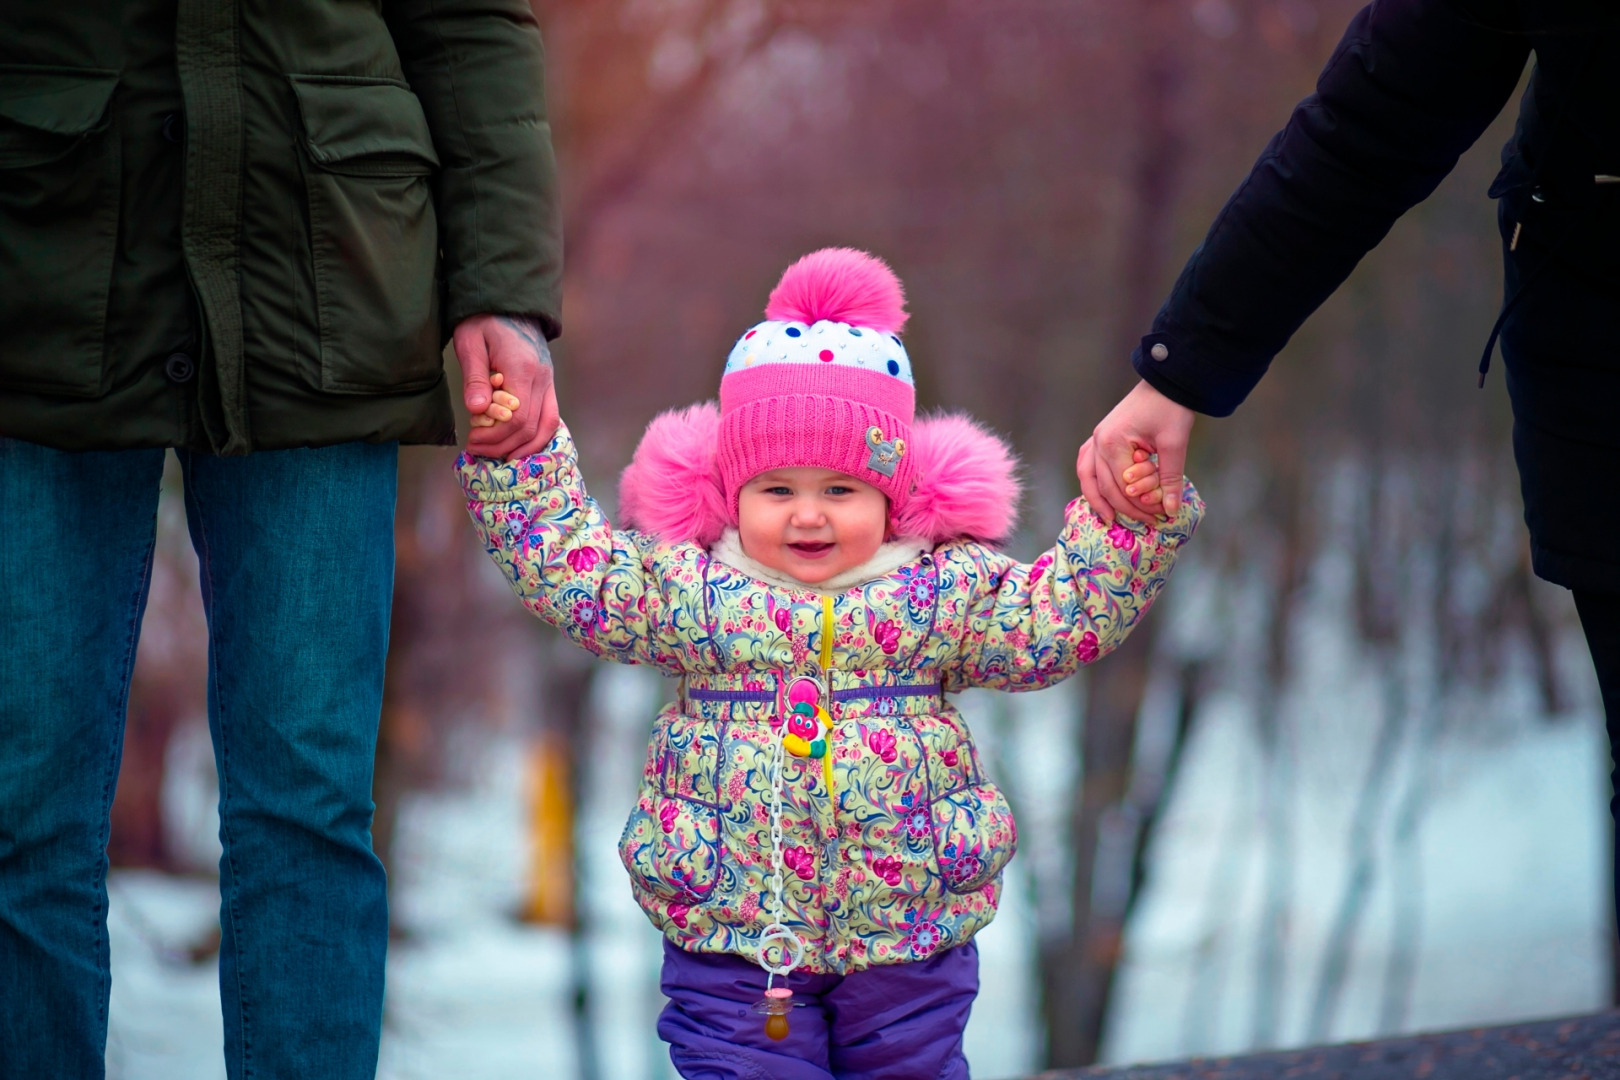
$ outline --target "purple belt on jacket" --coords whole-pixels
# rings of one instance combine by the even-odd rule
[[[741,676],[686,676],[681,694],[683,713],[718,720],[760,719],[770,721],[780,716],[786,707],[785,688],[798,678],[810,676],[787,672]],[[939,680],[889,683],[880,681],[881,676],[860,675],[846,671],[833,671],[832,713],[836,719],[849,715],[917,715],[937,712],[943,700]],[[764,683],[739,687],[736,683]],[[853,682],[857,685],[836,685]]]

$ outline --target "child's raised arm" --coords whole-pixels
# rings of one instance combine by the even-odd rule
[[[643,534],[615,530],[596,501],[587,494],[578,467],[576,449],[567,425],[561,425],[545,451],[513,462],[462,455],[456,465],[471,517],[489,555],[504,572],[523,605],[594,654],[627,663],[651,664],[675,675],[684,670],[679,623],[690,620],[690,608],[666,594],[666,580],[675,589],[685,577],[678,566],[655,568],[654,559],[678,561],[692,553],[657,545]]]
[[[1193,533],[1204,507],[1190,483],[1176,518],[1147,526],[1121,518],[1112,525],[1103,522],[1082,498],[1067,507],[1065,526],[1056,545],[1029,565],[975,544],[957,548],[952,557],[965,563],[957,570],[976,577],[963,617],[965,634],[945,681],[948,690],[979,686],[1012,691],[1038,689],[1060,681],[1119,645],[1150,606],[1168,578],[1180,548]]]

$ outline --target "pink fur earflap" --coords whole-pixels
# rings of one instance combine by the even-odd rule
[[[765,312],[767,320],[812,323],[829,320],[873,329],[883,333],[898,333],[907,321],[902,284],[887,264],[875,256],[850,248],[826,248],[807,254],[787,268],[768,300]]]
[[[955,539],[969,538],[994,543],[1006,540],[1015,526],[1022,485],[1017,475],[1018,459],[1004,440],[962,413],[941,413],[919,417],[913,425],[910,453],[914,455],[916,483],[909,498],[891,522],[895,536],[925,538],[936,544]]]
[[[993,543],[1004,541],[1015,526],[1021,487],[1016,456],[1002,439],[963,414],[945,413],[917,418],[907,452],[914,455],[917,483],[890,523],[895,537],[920,537],[934,544],[967,538]],[[657,415],[648,427],[620,481],[620,516],[624,526],[654,534],[666,542],[695,542],[706,547],[714,543],[732,521],[723,492],[717,455],[720,415],[716,403],[708,402]]]
[[[630,463],[620,477],[619,506],[621,521],[626,527],[651,533],[668,542],[692,541],[707,546],[719,539],[730,520],[717,457],[721,416],[716,402],[706,402],[657,415],[649,424]]]

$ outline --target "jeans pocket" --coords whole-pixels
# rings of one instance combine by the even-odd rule
[[[0,386],[68,397],[91,398],[101,394],[104,369],[104,338],[118,228],[121,159],[116,127],[107,120],[117,74],[105,71],[0,65],[0,344]]]
[[[442,377],[438,238],[431,180],[438,163],[420,102],[406,87],[391,80],[296,76],[291,78],[305,133],[304,173],[320,346],[319,389],[329,392],[367,394],[416,391],[433,385]]]

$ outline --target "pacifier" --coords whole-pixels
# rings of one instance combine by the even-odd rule
[[[754,1012],[766,1016],[765,1033],[772,1041],[784,1040],[789,1034],[788,1012],[807,1003],[793,1001],[793,992],[785,986],[774,986],[775,978],[785,978],[803,962],[804,941],[779,922],[774,922],[766,928],[760,943],[759,961],[767,973],[767,984],[763,999],[751,1006]],[[774,963],[769,959],[773,945],[777,950],[778,961]]]
[[[805,1003],[791,1001],[794,993],[786,987],[773,987],[766,990],[763,1000],[753,1004],[753,1011],[766,1015],[764,1031],[768,1038],[777,1041],[787,1038],[789,1032],[788,1011]]]

